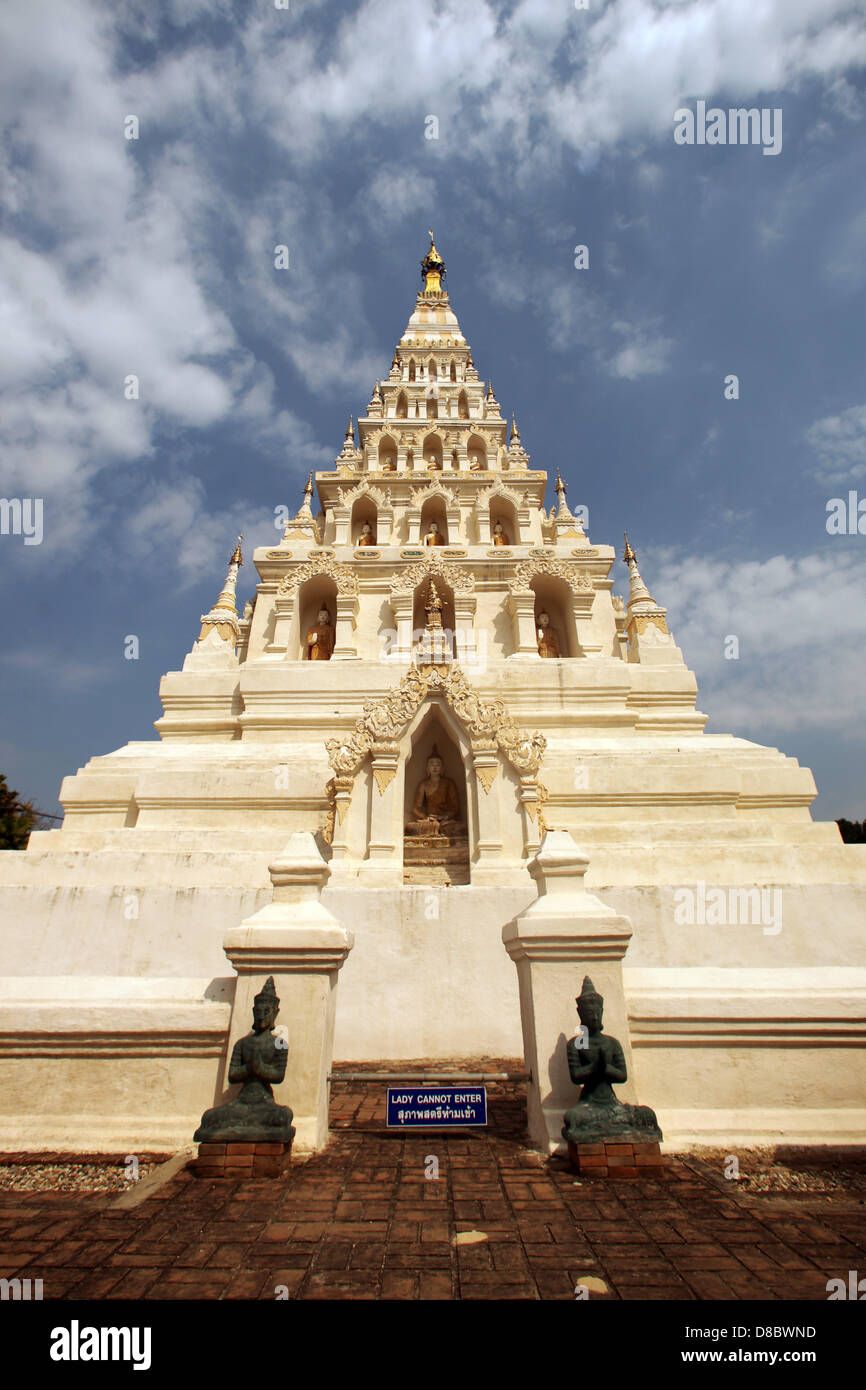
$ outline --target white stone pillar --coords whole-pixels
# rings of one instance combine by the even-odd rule
[[[536,596],[533,590],[521,590],[509,594],[507,602],[508,611],[512,617],[515,649],[510,659],[521,658],[541,659],[538,650],[535,622],[535,612]]]
[[[294,1112],[295,1146],[302,1151],[318,1150],[326,1145],[328,1130],[328,1079],[332,1060],[338,972],[354,943],[353,937],[321,903],[319,895],[330,872],[310,832],[296,832],[278,860],[269,866],[274,891],[272,902],[225,935],[224,949],[238,975],[227,1053],[228,1058],[236,1041],[251,1030],[253,999],[272,975],[280,1002],[275,1032],[287,1038],[288,1058],[285,1080],[274,1088],[276,1103],[289,1105]]]
[[[397,664],[409,665],[412,658],[412,632],[414,601],[414,594],[393,594],[390,599],[397,636],[396,643],[391,647],[390,659]]]
[[[368,857],[361,865],[360,876],[367,885],[402,883],[402,828],[398,826],[396,800],[400,785],[397,773],[399,758],[399,744],[375,743],[371,751],[371,769],[374,782],[368,838]]]
[[[480,741],[472,744],[473,771],[476,779],[476,802],[478,814],[476,852],[472,868],[472,882],[490,881],[495,884],[501,876],[503,849],[499,787],[500,757],[496,743]]]
[[[475,665],[478,659],[475,630],[475,617],[477,605],[477,597],[473,594],[454,593],[455,628],[455,659],[460,663],[470,668]]]
[[[296,591],[289,594],[277,595],[274,607],[275,614],[273,635],[268,650],[272,652],[283,652],[290,656],[297,653],[288,653],[288,645],[291,632],[295,606]]]
[[[614,1089],[619,1100],[636,1103],[628,1022],[622,982],[622,960],[633,932],[628,917],[620,916],[584,889],[583,880],[588,863],[567,831],[548,831],[528,870],[538,885],[537,901],[502,929],[503,944],[517,966],[525,1065],[533,1078],[527,1087],[528,1128],[532,1144],[546,1152],[567,1151],[561,1132],[565,1112],[578,1101],[580,1091],[569,1079],[566,1042],[580,1030],[575,1001],[587,973],[604,999],[603,1032],[615,1036],[622,1045],[629,1080]]]
[[[331,660],[359,660],[354,640],[355,621],[358,609],[358,596],[353,594],[338,594],[336,600],[335,644]]]

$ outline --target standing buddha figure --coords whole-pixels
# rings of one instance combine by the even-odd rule
[[[331,659],[335,643],[335,629],[331,623],[328,607],[322,606],[319,611],[316,625],[308,630],[306,638],[306,659],[313,661],[327,661]]]
[[[560,642],[558,632],[551,624],[549,614],[543,609],[538,615],[537,622],[537,639],[539,655],[543,658],[557,658],[561,656]]]

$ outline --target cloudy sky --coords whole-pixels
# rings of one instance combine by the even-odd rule
[[[307,470],[331,466],[350,414],[361,414],[411,311],[429,225],[448,264],[450,294],[482,377],[492,378],[504,412],[515,410],[533,463],[567,478],[570,503],[588,506],[592,539],[618,545],[627,527],[647,581],[696,675],[709,727],[770,743],[814,768],[820,818],[866,817],[866,534],[828,534],[828,502],[866,496],[866,139],[866,13],[847,0],[607,0],[432,0],[237,0],[4,0],[1,7],[0,496],[44,499],[42,544],[0,535],[4,623],[0,765],[13,785],[53,811],[60,780],[92,756],[153,734],[161,673],[179,668],[218,589],[238,530],[251,546],[275,540],[274,507],[297,504]],[[781,151],[765,155],[761,144],[677,144],[674,112],[698,105],[780,110]],[[274,269],[274,246],[289,247],[289,270]],[[124,639],[139,637],[140,659],[124,660]],[[254,586],[252,564],[241,570],[241,600]],[[139,377],[139,400],[124,398],[127,376]],[[575,269],[575,246],[588,246],[589,268]],[[739,399],[725,399],[729,376],[739,378]],[[735,635],[740,658],[723,655]]]

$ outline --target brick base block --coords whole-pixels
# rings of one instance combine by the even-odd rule
[[[291,1144],[280,1142],[237,1142],[217,1143],[201,1142],[198,1147],[198,1156],[189,1162],[188,1169],[194,1178],[212,1180],[216,1179],[269,1178],[279,1177],[290,1164]]]
[[[666,1172],[667,1160],[661,1155],[659,1142],[641,1142],[615,1141],[581,1144],[568,1140],[569,1160],[573,1171],[585,1178],[608,1178],[618,1180],[641,1178],[662,1178]]]

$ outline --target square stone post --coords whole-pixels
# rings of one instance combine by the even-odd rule
[[[603,1030],[621,1043],[628,1073],[627,1082],[614,1088],[619,1101],[636,1102],[627,1015],[622,982],[622,960],[632,934],[629,918],[619,915],[585,890],[582,882],[589,862],[566,831],[547,831],[538,853],[527,867],[538,886],[538,899],[502,929],[503,944],[517,965],[525,1064],[533,1079],[527,1086],[528,1129],[532,1144],[545,1152],[567,1151],[561,1132],[564,1113],[578,1101],[580,1091],[570,1080],[565,1045],[580,1029],[575,1001],[587,973],[604,999]]]
[[[355,939],[320,902],[320,894],[330,872],[310,832],[296,832],[277,861],[268,867],[274,889],[272,902],[226,934],[223,947],[238,975],[227,1050],[228,1058],[236,1041],[251,1030],[254,997],[272,975],[280,1002],[275,1032],[287,1038],[288,1055],[286,1077],[273,1091],[278,1104],[289,1105],[294,1113],[295,1147],[302,1151],[321,1149],[328,1140],[328,1079],[332,1059],[338,973]]]
[[[359,603],[357,596],[352,594],[338,594],[336,602],[335,644],[331,660],[359,660],[354,641],[354,632]]]
[[[536,596],[533,590],[521,590],[508,594],[507,607],[512,618],[515,649],[510,659],[527,658],[540,660],[535,625],[535,612]]]

